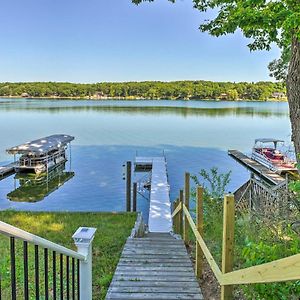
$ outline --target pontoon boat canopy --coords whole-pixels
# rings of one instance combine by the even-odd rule
[[[52,150],[58,149],[65,146],[73,140],[74,140],[74,137],[72,136],[60,134],[55,134],[57,135],[53,135],[32,141],[26,143],[21,145],[16,146],[6,150],[9,154],[39,154],[39,155],[47,153]]]
[[[255,143],[259,142],[266,143],[272,142],[274,143],[281,142],[285,142],[282,140],[271,138],[257,138],[259,139],[255,139]]]

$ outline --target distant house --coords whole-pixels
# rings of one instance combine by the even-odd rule
[[[286,94],[283,92],[273,92],[272,95],[273,98],[279,98],[277,99],[282,98],[286,97]]]
[[[221,93],[219,97],[221,99],[226,100],[228,98],[228,94],[226,93]]]
[[[98,99],[106,99],[109,97],[106,95],[102,92],[96,92],[93,98]]]
[[[22,92],[21,97],[26,98],[30,97],[31,96],[27,93],[23,93]]]

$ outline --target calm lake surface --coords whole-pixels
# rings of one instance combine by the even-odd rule
[[[53,134],[62,133],[73,135],[76,139],[72,143],[72,159],[66,165],[65,171],[61,170],[46,180],[42,178],[38,183],[34,182],[34,189],[30,187],[30,180],[17,178],[13,175],[0,181],[0,209],[45,210],[95,211],[122,211],[125,206],[125,183],[122,179],[123,170],[122,165],[126,160],[134,160],[136,154],[153,156],[165,153],[168,164],[169,182],[171,186],[171,198],[174,199],[182,186],[184,172],[188,171],[193,174],[203,168],[208,170],[216,165],[221,172],[233,171],[228,191],[233,191],[249,177],[248,172],[226,154],[228,149],[236,149],[249,153],[256,137],[273,137],[290,140],[290,127],[287,103],[207,101],[104,101],[0,99],[0,165],[10,162],[14,159],[4,151],[8,148],[27,141]],[[138,197],[138,208],[146,213],[149,203],[142,197]],[[31,202],[19,202],[27,197]]]

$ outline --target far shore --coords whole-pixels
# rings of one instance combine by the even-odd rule
[[[35,97],[29,96],[31,97],[13,96],[0,96],[0,99],[34,99],[39,100],[37,99],[56,100],[91,100],[95,101],[118,100],[129,101],[127,100],[138,101],[143,101],[143,100],[147,101],[151,100],[156,101],[161,101],[159,100],[166,101],[209,101],[213,102],[217,101],[240,102],[287,102],[287,98],[286,97],[282,98],[272,98],[265,100],[243,99],[236,99],[234,100],[217,98],[215,99],[204,99],[206,98],[200,99],[177,98],[162,99],[164,98],[150,98],[128,97],[75,97],[61,97],[57,96],[43,97]]]

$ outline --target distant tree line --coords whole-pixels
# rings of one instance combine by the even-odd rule
[[[100,83],[86,84],[58,82],[40,82],[0,83],[0,96],[17,97],[21,96],[26,97],[73,97],[97,99],[112,98],[124,98],[129,99],[134,98],[143,99],[207,99],[246,100],[265,100],[275,98],[285,98],[285,85],[281,82],[259,82],[255,83],[241,82],[237,83],[227,82],[195,81],[178,81],[170,82],[146,81],[144,82]]]

